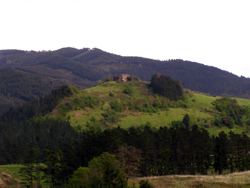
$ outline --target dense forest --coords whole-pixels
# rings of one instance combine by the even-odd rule
[[[6,86],[8,85],[8,94],[4,88],[0,90],[0,113],[7,110],[12,105],[17,105],[26,101],[31,101],[38,96],[42,96],[49,93],[51,90],[64,84],[76,86],[78,88],[83,88],[90,87],[97,84],[98,80],[103,80],[108,77],[125,73],[138,77],[144,81],[150,81],[152,75],[156,73],[161,73],[170,77],[175,80],[181,80],[183,87],[191,90],[198,91],[212,95],[220,95],[235,96],[249,98],[250,86],[250,78],[240,77],[214,67],[206,66],[202,64],[193,62],[180,60],[181,59],[163,61],[155,60],[139,57],[125,57],[105,52],[99,49],[93,49],[85,48],[81,49],[67,48],[63,48],[58,50],[42,52],[14,50],[0,50],[0,69],[2,77],[0,79],[2,83]],[[5,72],[11,72],[9,77]],[[33,79],[25,79],[22,77],[28,77]],[[12,69],[6,69],[7,66]]]

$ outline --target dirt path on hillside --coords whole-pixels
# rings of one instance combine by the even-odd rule
[[[3,188],[7,186],[7,187],[12,186],[14,182],[13,181],[13,180],[16,181],[17,185],[16,187],[19,188],[20,186],[19,184],[22,182],[18,179],[9,174],[2,171],[0,171],[0,174],[1,174],[3,178],[2,179],[0,175],[0,187],[1,188]]]
[[[87,54],[92,50],[88,50],[72,58],[74,59],[78,58]]]
[[[4,188],[4,183],[2,179],[1,178],[0,176],[0,188]]]

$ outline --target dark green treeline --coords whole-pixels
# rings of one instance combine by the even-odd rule
[[[52,91],[50,95],[46,95],[45,97],[40,97],[40,100],[35,100],[31,103],[25,103],[24,105],[17,107],[13,107],[5,113],[0,117],[0,164],[4,164],[21,163],[25,161],[31,148],[39,148],[39,161],[44,161],[43,152],[44,154],[44,149],[51,149],[55,150],[59,146],[61,147],[65,143],[71,141],[74,139],[80,138],[79,133],[72,129],[69,122],[57,120],[52,118],[45,118],[44,115],[52,111],[59,102],[66,96],[72,95],[72,90],[67,86],[63,86],[59,88]]]
[[[210,171],[214,171],[218,173],[229,172],[242,171],[250,169],[250,138],[244,134],[236,134],[232,132],[228,134],[221,132],[218,137],[210,137],[207,130],[198,128],[196,125],[189,127],[180,122],[169,128],[167,127],[161,127],[157,129],[146,126],[144,127],[131,127],[127,130],[120,128],[107,129],[102,132],[95,132],[91,131],[83,132],[80,139],[65,143],[59,150],[45,150],[44,161],[50,167],[44,173],[49,174],[59,182],[58,186],[66,185],[74,172],[80,167],[87,167],[90,161],[95,157],[99,157],[105,152],[116,154],[118,150],[126,144],[132,146],[140,151],[140,159],[139,166],[136,170],[138,176],[155,176],[177,174],[206,174]],[[53,160],[49,158],[52,156]]]
[[[74,170],[80,166],[87,166],[88,162],[94,157],[99,156],[104,152],[114,153],[120,146],[126,143],[138,149],[142,150],[141,159],[142,157],[139,174],[143,176],[177,174],[207,174],[207,171],[213,169],[221,173],[225,170],[237,171],[250,170],[250,138],[243,133],[241,134],[236,134],[231,131],[228,135],[223,132],[220,133],[218,137],[210,137],[206,129],[199,129],[196,125],[189,128],[180,123],[178,124],[182,126],[170,127],[171,128],[163,127],[157,129],[153,129],[149,127],[140,128],[132,127],[127,130],[118,127],[118,128],[109,129],[102,132],[84,132],[82,136],[82,140],[68,145],[64,149],[65,156],[69,162],[68,164],[72,166],[74,164]],[[66,157],[68,153],[70,157]]]

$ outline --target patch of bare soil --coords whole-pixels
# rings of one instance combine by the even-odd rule
[[[76,111],[75,113],[74,111],[75,117],[79,117],[80,116],[85,115],[85,113],[79,112]]]
[[[0,175],[0,188],[3,188],[7,186],[8,187],[12,186],[13,185],[13,181],[12,183],[11,178],[13,178],[11,175],[4,172],[1,172],[0,170],[0,174],[2,174],[3,178],[3,180]],[[18,185],[21,181],[15,178],[13,179],[18,182]],[[19,187],[19,186],[20,185],[16,186]]]
[[[138,115],[142,114],[142,112],[138,112],[129,110],[127,110],[123,112],[123,114],[130,115],[135,114],[133,115]]]
[[[4,188],[4,183],[2,179],[1,178],[0,176],[0,188]]]

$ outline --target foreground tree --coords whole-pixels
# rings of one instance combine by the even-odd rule
[[[101,156],[97,157],[95,157],[90,161],[88,165],[90,170],[90,185],[96,184],[98,181],[98,186],[96,185],[91,187],[112,187],[121,188],[126,187],[127,183],[126,180],[127,176],[128,175],[123,172],[121,168],[120,163],[115,157],[115,155],[112,155],[106,152],[104,152]]]
[[[127,177],[127,181],[130,176],[136,176],[139,170],[140,163],[141,159],[141,155],[142,151],[141,150],[136,148],[132,146],[128,146],[126,143],[120,147],[116,152],[117,157],[121,163],[122,168],[126,173],[128,175]]]
[[[122,188],[127,187],[127,181],[126,183],[127,174],[125,174],[122,170],[120,163],[115,157],[115,155],[112,155],[107,152],[104,152],[101,156],[97,157],[95,157],[88,163],[88,167],[79,167],[74,173],[72,177],[69,181],[69,182],[72,186],[79,187],[87,188],[88,187],[109,188]]]
[[[20,173],[23,178],[22,184],[26,186],[27,187],[31,187],[31,188],[35,186],[39,188],[41,187],[40,180],[40,166],[38,160],[39,162],[39,153],[37,148],[32,148],[29,152],[29,153],[26,160],[24,164],[24,167],[20,169],[19,173]]]
[[[58,148],[56,152],[55,152],[52,150],[45,150],[45,163],[47,166],[46,170],[45,168],[45,173],[46,181],[49,185],[51,187],[62,187],[68,184],[68,180],[70,175],[72,175],[69,172],[69,168],[66,163],[63,154],[59,148]]]
[[[89,187],[88,185],[89,183],[90,171],[88,167],[80,167],[73,173],[75,174],[73,174],[71,179],[69,179],[69,184],[73,187],[80,187],[85,188]]]

